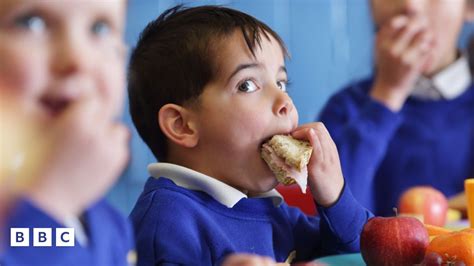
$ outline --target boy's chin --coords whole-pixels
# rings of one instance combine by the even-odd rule
[[[256,186],[254,191],[249,191],[249,196],[255,196],[261,194],[266,193],[274,189],[279,184],[273,176],[273,180],[269,180],[266,182],[260,182],[257,188]]]
[[[258,191],[259,193],[263,193],[268,192],[275,188],[278,184],[276,177],[272,174],[269,175],[264,175],[266,176],[262,177],[260,182],[259,183]]]
[[[44,108],[46,114],[48,118],[52,119],[56,119],[63,115],[66,111],[67,110],[67,106],[61,106],[63,107],[51,108],[53,107]]]
[[[427,77],[431,77],[436,74],[436,71],[433,65],[434,64],[428,63],[430,64],[425,65],[422,70],[421,72],[423,76]]]

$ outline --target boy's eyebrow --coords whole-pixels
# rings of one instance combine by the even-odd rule
[[[232,72],[227,81],[228,83],[232,78],[232,77],[236,75],[236,74],[242,70],[250,68],[257,68],[261,66],[260,64],[256,63],[252,63],[250,64],[242,64],[238,65],[236,69]]]
[[[253,63],[249,64],[242,64],[238,66],[237,67],[232,73],[229,77],[227,81],[228,83],[232,78],[232,77],[236,75],[236,74],[242,70],[250,68],[256,68],[261,67],[261,64],[256,63]],[[285,66],[280,66],[279,71],[279,72],[283,72],[286,74],[287,74],[287,70]]]

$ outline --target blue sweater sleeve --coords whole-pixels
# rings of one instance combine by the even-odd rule
[[[294,238],[297,256],[296,261],[308,261],[321,256],[345,253],[359,252],[360,248],[359,244],[360,240],[360,235],[365,224],[373,215],[372,213],[360,205],[353,197],[349,188],[345,185],[337,202],[330,207],[326,208],[318,206],[318,210],[319,216],[313,217],[304,215],[302,212],[295,208],[287,207],[289,218],[294,229]]]
[[[360,235],[365,224],[374,215],[359,204],[352,195],[350,188],[345,184],[340,197],[336,203],[330,207],[326,208],[319,206],[317,208],[321,218],[320,220],[321,240],[325,244],[321,247],[329,254],[360,252]]]
[[[381,104],[373,100],[368,96],[367,92],[371,85],[369,81],[346,89],[332,97],[320,114],[320,119],[328,129],[338,148],[340,158],[344,177],[355,197],[362,205],[372,210],[373,208],[371,189],[376,172],[385,155],[389,142],[400,125],[402,118],[400,114],[394,113]]]

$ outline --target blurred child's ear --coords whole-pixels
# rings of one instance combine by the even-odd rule
[[[178,105],[174,104],[165,104],[160,110],[158,114],[158,118],[160,127],[162,131],[166,136],[169,140],[176,144],[187,148],[191,148],[197,145],[199,137],[198,132],[193,123],[191,114],[188,109]]]

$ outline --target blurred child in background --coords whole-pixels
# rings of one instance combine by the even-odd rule
[[[122,108],[125,80],[124,66],[125,60],[125,47],[122,39],[126,6],[125,0],[102,1],[86,0],[49,1],[33,0],[1,0],[0,5],[0,98],[9,95],[10,110],[2,109],[2,114],[8,116],[17,110],[22,116],[23,126],[12,123],[2,124],[2,138],[7,142],[15,136],[20,139],[19,144],[5,150],[2,144],[2,161],[8,161],[8,168],[1,173],[3,190],[13,190],[14,194],[3,200],[4,220],[0,242],[10,243],[10,228],[30,228],[30,247],[11,247],[7,243],[0,256],[1,265],[126,265],[133,260],[133,245],[131,229],[127,220],[102,200],[103,195],[112,185],[124,167],[128,157],[128,131],[125,126],[115,121]],[[55,247],[55,230],[59,227],[71,227],[75,229],[75,247]],[[52,247],[33,247],[33,228],[52,228]],[[17,132],[25,132],[24,136],[18,136]]]
[[[409,187],[419,185],[430,185],[441,191],[448,197],[463,192],[464,179],[474,175],[474,88],[466,53],[457,49],[457,43],[468,9],[466,0],[372,0],[372,10],[377,30],[375,45],[375,76],[369,79],[352,85],[333,96],[323,110],[320,116],[335,140],[340,153],[344,175],[356,198],[365,206],[379,215],[393,215],[392,208],[396,206],[400,194]]]

